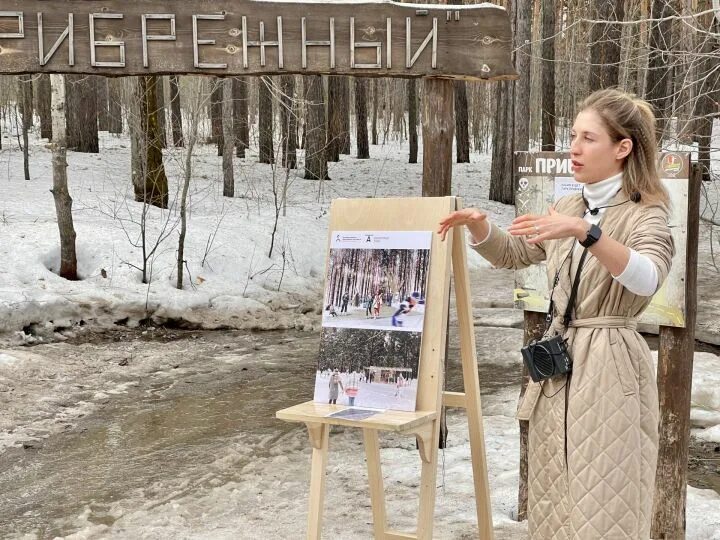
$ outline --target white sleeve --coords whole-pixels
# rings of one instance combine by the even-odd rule
[[[656,266],[647,256],[640,254],[630,247],[630,258],[626,267],[622,273],[614,278],[631,292],[640,296],[651,296],[655,294],[658,286],[658,272]]]
[[[487,234],[484,239],[481,240],[476,242],[474,237],[470,232],[468,235],[468,243],[470,247],[475,247],[487,242],[491,235],[492,229],[490,226]],[[487,220],[488,225],[491,224]]]

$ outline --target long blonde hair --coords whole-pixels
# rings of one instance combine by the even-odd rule
[[[646,101],[632,94],[613,88],[609,88],[596,91],[586,98],[579,106],[579,111],[592,110],[598,114],[613,141],[618,142],[623,139],[630,139],[633,146],[624,163],[622,188],[625,195],[631,197],[636,193],[640,194],[642,202],[646,204],[658,204],[669,207],[669,195],[661,182],[657,168],[658,151],[655,130],[655,118],[651,105]]]

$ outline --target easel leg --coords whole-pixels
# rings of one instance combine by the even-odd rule
[[[490,540],[494,538],[491,506],[488,479],[478,372],[470,296],[470,288],[465,247],[462,237],[453,239],[452,263],[456,294],[456,303],[465,396],[465,403],[468,420],[469,435],[479,533],[480,540]]]
[[[378,434],[377,430],[363,429],[363,433],[366,453],[368,472],[369,486],[373,517],[373,525],[374,535],[376,539],[383,539],[387,526],[386,510],[381,466]]]
[[[322,531],[322,517],[324,504],[325,484],[325,476],[328,454],[329,430],[329,424],[319,424],[307,423],[311,443],[313,447],[311,465],[311,477],[309,499],[309,504],[307,538],[309,540],[320,540]]]
[[[439,431],[440,423],[438,418],[432,422],[431,436],[421,443],[421,451],[422,462],[421,471],[420,494],[417,535],[417,540],[431,540],[433,532],[435,503],[436,499],[437,483],[438,448],[437,443],[439,436]],[[422,446],[425,446],[425,452],[422,451]],[[429,457],[429,461],[424,458]]]

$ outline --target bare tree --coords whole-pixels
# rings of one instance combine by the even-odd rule
[[[67,148],[80,152],[91,153],[99,153],[99,148],[97,118],[96,77],[84,75],[68,75],[65,80],[66,86]]]
[[[266,76],[262,76],[259,81],[258,104],[258,120],[259,124],[258,128],[259,136],[259,162],[269,164],[274,162],[273,133],[274,122],[272,97],[271,88],[273,83],[271,78]]]
[[[156,76],[140,76],[137,81],[135,100],[139,107],[135,125],[130,128],[136,139],[136,154],[139,158],[133,167],[133,182],[135,194],[135,200],[163,208],[167,208],[168,202],[168,183],[165,171],[158,122]]]
[[[670,112],[670,106],[669,93],[671,86],[672,73],[670,67],[670,56],[673,50],[672,24],[669,17],[678,13],[677,0],[652,0],[651,9],[650,50],[649,54],[645,97],[654,107],[657,120],[656,127],[658,142],[665,137],[666,125]]]
[[[177,260],[177,280],[176,285],[177,289],[183,289],[184,267],[187,263],[184,257],[184,249],[187,226],[188,194],[192,176],[192,163],[193,153],[198,137],[198,128],[200,120],[200,115],[207,97],[202,93],[202,80],[196,76],[190,79],[192,86],[189,93],[188,108],[188,128],[187,143],[185,147],[185,159],[184,174],[179,206],[180,218],[180,229],[178,241]]]
[[[408,121],[409,143],[409,163],[418,163],[418,131],[417,127],[418,123],[418,111],[417,86],[417,79],[410,79],[408,82]]]
[[[165,95],[165,76],[156,76],[156,86],[155,90],[156,98],[156,111],[158,127],[157,129],[158,139],[161,148],[167,148],[166,118]]]
[[[624,0],[599,0],[594,3],[596,21],[598,20],[607,21],[602,23],[594,22],[592,26],[591,35],[590,57],[591,63],[589,85],[589,92],[617,85],[619,81],[619,67],[621,52],[621,26],[612,22],[618,21],[622,22],[624,18]]]
[[[556,112],[555,101],[555,23],[555,16],[556,4],[555,0],[544,0],[542,4],[542,58],[541,71],[542,75],[541,110],[542,151],[555,151],[555,130],[556,126],[555,117]]]
[[[325,110],[322,75],[309,75],[303,77],[304,96],[307,108],[305,132],[306,141],[305,148],[305,179],[324,180],[329,179],[328,174],[326,152],[326,135]]]
[[[30,180],[29,163],[29,144],[28,131],[30,127],[32,114],[32,96],[31,92],[32,84],[32,79],[30,75],[20,75],[18,78],[18,98],[21,120],[21,128],[23,141],[22,145],[24,168],[24,174],[25,180]]]
[[[367,79],[362,77],[355,77],[355,100],[356,122],[356,142],[358,151],[357,156],[360,159],[366,159],[370,158],[368,141],[367,110]]]
[[[42,74],[37,77],[37,111],[40,118],[40,136],[51,142],[52,138],[51,96],[50,79],[49,74]]]
[[[297,146],[297,121],[295,93],[295,77],[292,75],[285,75],[281,77],[281,86],[280,105],[282,129],[281,147],[283,155],[283,167],[291,169],[295,169],[297,164],[296,154]]]
[[[230,197],[234,197],[234,193],[233,148],[234,144],[233,123],[233,78],[222,78],[223,89],[222,118],[223,136],[224,144],[222,164],[223,172],[223,196]]]
[[[60,238],[60,253],[61,257],[59,275],[67,280],[77,280],[77,261],[75,245],[76,235],[74,228],[72,213],[72,199],[69,193],[67,180],[66,141],[65,83],[62,75],[51,75],[52,113],[54,140],[52,144],[53,182],[52,194],[54,198]]]
[[[343,127],[342,112],[342,85],[341,76],[327,76],[328,95],[327,100],[328,119],[327,126],[327,160],[333,162],[338,162],[340,153],[341,143],[341,135]]]
[[[235,144],[237,157],[241,158],[245,158],[245,151],[249,146],[248,100],[248,81],[246,77],[233,77],[234,118]]]
[[[372,92],[372,144],[377,146],[378,142],[378,132],[377,127],[379,94],[380,82],[378,78],[373,79]]]
[[[123,126],[121,98],[121,79],[115,78],[108,79],[108,112],[109,120],[108,131],[113,134],[122,134]]]
[[[209,104],[209,114],[211,122],[211,135],[208,142],[217,144],[217,155],[221,157],[224,146],[222,139],[222,85],[219,77],[213,77],[210,82],[211,86],[211,98]]]
[[[96,92],[98,128],[99,131],[109,131],[109,103],[108,78],[101,76],[97,76],[95,81],[96,85]]]
[[[181,110],[180,93],[178,75],[170,75],[169,80],[170,111],[171,115],[171,127],[173,142],[173,146],[177,147],[181,147],[184,145],[183,136],[183,126]]]

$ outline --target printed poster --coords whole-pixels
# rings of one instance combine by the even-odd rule
[[[432,235],[432,231],[332,231],[323,304],[321,340],[314,396],[314,401],[318,402],[374,409],[415,411],[421,341],[423,329]]]

